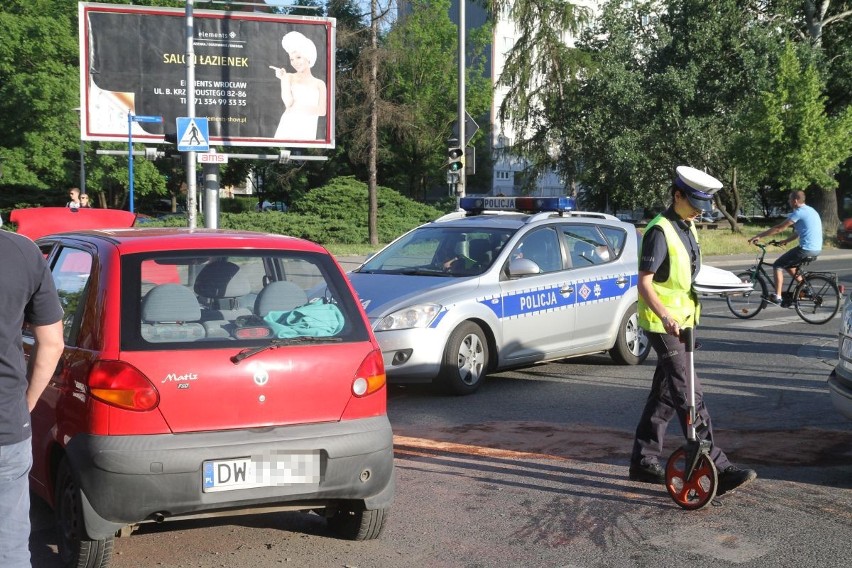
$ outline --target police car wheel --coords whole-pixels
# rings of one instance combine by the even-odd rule
[[[451,334],[445,348],[440,374],[438,378],[438,383],[443,389],[452,394],[462,395],[474,393],[481,385],[487,372],[488,364],[488,345],[483,331],[479,326],[471,322],[463,322]]]
[[[616,341],[614,346],[609,352],[610,356],[616,363],[624,365],[634,365],[641,364],[647,357],[651,348],[650,343],[645,333],[639,326],[636,306],[634,303],[624,316],[620,324]]]

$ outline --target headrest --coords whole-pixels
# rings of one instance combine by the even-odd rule
[[[162,284],[151,289],[145,296],[142,303],[141,317],[144,322],[190,322],[199,321],[201,317],[201,310],[195,294],[188,288],[179,284]]]
[[[279,311],[283,312],[292,310],[307,303],[307,296],[303,289],[291,282],[285,281],[277,281],[269,284],[260,291],[255,302],[255,313],[261,317],[265,316],[271,311]]]
[[[197,278],[194,287],[195,292],[200,296],[213,299],[234,298],[247,295],[251,292],[251,287],[247,278],[240,270],[239,266],[231,262],[225,261],[218,261],[207,265],[202,269]]]

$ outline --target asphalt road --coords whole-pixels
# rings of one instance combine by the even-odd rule
[[[626,477],[634,426],[650,385],[655,357],[636,367],[614,366],[606,355],[563,361],[495,375],[473,397],[439,397],[424,387],[390,387],[389,412],[395,432],[397,496],[385,534],[377,541],[357,543],[335,540],[317,515],[286,513],[144,525],[130,538],[117,539],[114,567],[263,567],[282,566],[383,568],[434,567],[653,567],[692,564],[728,567],[849,566],[849,544],[852,540],[852,426],[831,407],[825,380],[836,362],[838,318],[819,326],[804,324],[792,310],[771,308],[749,321],[734,318],[720,299],[707,299],[704,308],[696,365],[715,424],[718,442],[736,463],[757,469],[760,478],[750,486],[717,499],[705,510],[688,512],[678,508],[661,487],[632,483]],[[34,504],[34,567],[57,567],[55,539],[44,504]],[[820,270],[837,270],[848,289],[852,289],[852,254],[841,252],[820,259]],[[751,259],[705,259],[710,264],[731,269],[746,267]],[[684,438],[672,425],[668,451],[677,448]]]

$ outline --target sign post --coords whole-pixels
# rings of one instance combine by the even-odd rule
[[[134,173],[133,169],[134,161],[132,133],[132,126],[134,122],[158,123],[163,121],[161,116],[134,115],[128,108],[128,148],[129,170],[129,212],[134,213]]]

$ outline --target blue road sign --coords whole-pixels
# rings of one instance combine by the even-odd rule
[[[140,115],[131,115],[130,117],[132,121],[136,122],[157,123],[162,122],[163,120],[162,116]]]
[[[209,152],[209,126],[207,118],[191,117],[179,117],[176,119],[177,141],[178,151]]]

